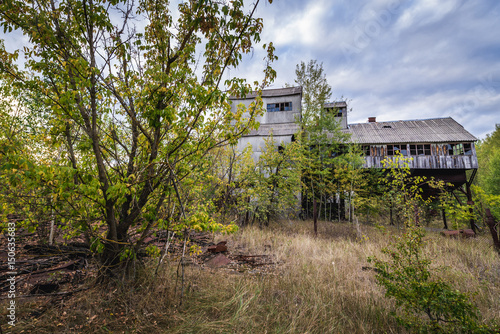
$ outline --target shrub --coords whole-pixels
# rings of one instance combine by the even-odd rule
[[[398,322],[406,328],[417,332],[450,333],[487,333],[493,331],[484,326],[478,324],[478,311],[475,305],[469,300],[469,295],[458,291],[446,282],[432,274],[430,266],[431,261],[422,254],[423,238],[426,232],[421,228],[410,227],[398,240],[381,251],[389,257],[389,261],[384,261],[372,256],[367,261],[374,263],[377,272],[376,279],[378,284],[386,289],[386,296],[394,298],[398,309],[394,314]]]

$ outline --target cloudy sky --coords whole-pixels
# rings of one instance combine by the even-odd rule
[[[348,117],[350,123],[366,122],[368,116],[376,116],[378,121],[434,118],[451,116],[478,138],[484,138],[486,134],[494,131],[495,123],[500,123],[500,0],[373,0],[369,1],[329,0],[274,0],[272,4],[262,0],[257,14],[264,19],[263,42],[273,41],[279,60],[273,65],[279,75],[272,87],[277,88],[294,81],[296,64],[314,59],[322,63],[333,91],[332,101],[342,97],[350,100],[351,112]],[[258,48],[238,72],[245,74],[252,81],[262,66],[261,60],[264,55]]]
[[[375,116],[380,121],[452,117],[460,123],[472,134],[481,139],[494,131],[496,123],[500,123],[500,1],[496,0],[304,0],[274,0],[272,4],[265,0],[261,0],[256,15],[265,19],[261,43],[274,42],[279,60],[272,65],[277,71],[277,78],[271,87],[276,88],[283,87],[285,83],[294,84],[296,64],[314,59],[322,63],[333,91],[332,100],[347,99],[352,110],[348,116],[350,123],[366,122],[368,116]],[[231,71],[230,75],[243,76],[251,82],[261,77],[264,53],[261,47],[256,47],[252,55],[248,55],[240,69]],[[6,41],[10,47],[20,47],[28,40],[18,33]],[[0,38],[5,37],[0,31]]]

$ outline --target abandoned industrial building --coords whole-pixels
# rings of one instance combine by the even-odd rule
[[[294,135],[298,132],[300,128],[296,120],[301,117],[301,113],[302,87],[291,87],[289,88],[273,89],[263,90],[262,95],[263,104],[266,109],[264,115],[260,116],[255,119],[261,124],[258,130],[253,130],[238,141],[237,150],[242,151],[248,144],[252,145],[254,159],[258,160],[265,146],[265,139],[272,133],[277,143],[282,143],[285,145],[291,142]],[[234,112],[237,105],[242,104],[246,107],[256,98],[256,93],[249,94],[242,98],[231,98],[233,111]]]
[[[453,185],[449,190],[459,202],[466,202],[472,205],[472,196],[470,187],[477,171],[478,163],[474,143],[478,140],[451,117],[420,120],[394,121],[388,122],[376,122],[376,117],[370,117],[367,123],[352,124],[348,126],[348,131],[351,135],[351,142],[361,145],[365,160],[364,168],[384,168],[382,161],[386,159],[394,159],[395,155],[400,154],[409,159],[404,159],[414,176],[423,176],[440,180]],[[447,228],[445,212],[443,211],[444,226]],[[472,220],[470,224],[473,231],[476,228]],[[466,172],[471,170],[469,177]]]
[[[377,122],[375,117],[370,117],[366,123],[349,124],[347,118],[347,103],[342,101],[324,104],[325,112],[335,112],[343,132],[350,133],[350,141],[361,146],[365,161],[363,168],[384,168],[382,161],[386,159],[395,159],[396,155],[400,154],[408,158],[408,164],[413,175],[419,175],[436,178],[452,184],[455,197],[460,201],[472,202],[470,186],[474,178],[478,167],[478,163],[475,148],[476,138],[451,117],[419,120],[406,120]],[[252,145],[254,159],[258,159],[264,147],[264,139],[272,133],[278,145],[285,145],[293,140],[294,136],[300,129],[296,121],[301,115],[301,109],[302,87],[289,87],[285,88],[264,90],[261,94],[266,112],[257,119],[261,124],[259,128],[242,137],[238,143],[238,150],[243,150],[248,144]],[[243,98],[232,98],[233,109],[241,102],[247,107],[255,97],[254,93]]]

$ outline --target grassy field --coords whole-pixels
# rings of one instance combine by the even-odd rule
[[[181,306],[176,264],[172,261],[162,266],[158,278],[153,275],[154,263],[145,266],[142,280],[135,285],[107,290],[100,287],[93,287],[70,298],[53,303],[38,317],[28,316],[38,309],[43,301],[25,300],[19,310],[20,321],[13,332],[54,333],[294,333],[405,333],[404,329],[398,326],[390,312],[394,310],[394,302],[385,297],[382,289],[376,285],[375,274],[367,260],[368,256],[376,255],[383,258],[380,251],[398,231],[393,229],[350,224],[319,222],[319,237],[312,236],[312,222],[283,221],[263,230],[256,227],[248,227],[231,236],[216,236],[216,240],[227,240],[229,251],[238,251],[248,254],[267,254],[275,264],[261,270],[208,269],[204,266],[192,265],[186,269],[186,291]],[[482,317],[480,321],[487,324],[500,323],[500,256],[491,248],[475,240],[446,239],[436,233],[429,233],[426,238],[425,254],[432,259],[435,274],[444,278],[459,290],[471,292]]]

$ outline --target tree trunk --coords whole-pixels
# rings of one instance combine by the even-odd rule
[[[250,210],[248,209],[249,207],[250,200],[250,196],[247,196],[246,203],[247,201],[247,207],[245,215],[245,220],[244,218],[243,226],[247,226],[249,223]]]
[[[393,214],[393,207],[392,202],[391,200],[389,209],[390,217],[390,225],[392,226],[394,225]]]
[[[414,206],[415,222],[415,226],[420,227],[420,217],[418,207],[416,203]]]
[[[315,198],[313,200],[313,215],[314,233],[316,237],[318,233],[317,232],[317,202]]]
[[[124,261],[120,261],[120,256],[124,248],[125,244],[125,236],[120,234],[115,242],[111,235],[111,231],[109,231],[107,236],[107,240],[103,242],[104,246],[104,250],[100,256],[101,267],[99,271],[99,275],[101,280],[105,278],[113,278],[118,277],[119,274],[123,274],[126,268],[122,267],[127,263]]]
[[[498,222],[495,222],[495,220],[489,209],[485,209],[487,219],[486,221],[491,233],[494,245],[497,251],[500,252],[500,245],[499,234],[495,227],[498,226]]]
[[[446,218],[446,213],[444,207],[442,210],[442,216],[444,225],[444,229],[448,230],[449,229],[448,226]]]
[[[477,233],[477,230],[476,225],[473,218],[473,205],[474,203],[472,199],[472,195],[469,182],[467,182],[466,185],[467,204],[469,207],[469,212],[471,215],[470,224],[470,228],[475,232],[473,233]]]
[[[341,218],[341,200],[340,193],[338,193],[338,197],[337,202],[338,203],[337,208],[338,221],[340,224]]]

